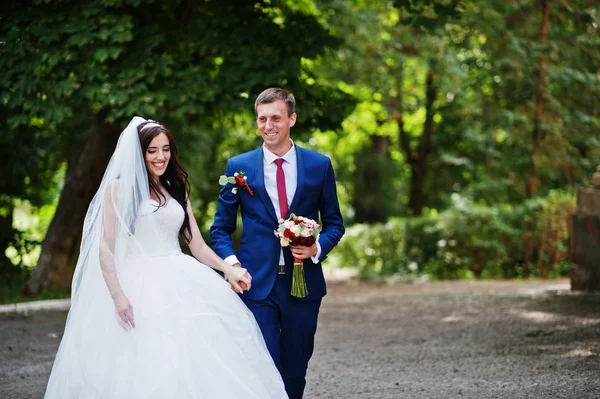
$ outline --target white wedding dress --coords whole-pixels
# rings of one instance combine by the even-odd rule
[[[65,333],[54,364],[46,392],[46,398],[127,399],[207,398],[212,399],[287,398],[281,378],[268,352],[258,326],[252,314],[224,280],[215,271],[191,257],[182,253],[178,241],[178,234],[184,218],[184,211],[176,200],[170,199],[165,205],[157,209],[156,202],[146,200],[140,207],[140,212],[135,223],[134,236],[144,248],[132,249],[124,268],[118,272],[119,283],[133,306],[136,328],[128,330],[122,325],[115,312],[113,302],[107,289],[98,289],[91,306],[79,307],[75,304],[70,312]],[[160,226],[161,236],[145,236],[152,228],[144,229],[147,223]],[[90,272],[90,278],[102,279],[101,270]]]

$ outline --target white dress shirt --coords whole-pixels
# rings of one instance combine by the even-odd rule
[[[279,200],[276,179],[277,166],[274,161],[280,158],[284,159],[282,166],[285,177],[286,192],[288,203],[288,209],[291,204],[297,188],[297,162],[296,149],[294,143],[290,140],[293,144],[287,153],[280,157],[270,151],[263,144],[263,163],[265,188],[272,202],[278,220],[282,218],[279,204]],[[321,253],[321,247],[317,241],[317,253],[311,259],[315,264],[319,262],[319,257]],[[234,254],[225,259],[226,262],[232,265],[240,262]],[[284,264],[283,250],[280,250],[279,265]]]

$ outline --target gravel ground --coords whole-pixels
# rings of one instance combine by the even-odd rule
[[[569,292],[568,280],[519,282],[497,281],[424,283],[388,285],[349,281],[330,283],[328,296],[323,300],[315,351],[309,369],[305,398],[335,399],[450,398],[600,398],[600,329],[600,293],[585,294]],[[0,398],[41,398],[64,325],[66,312],[47,311],[23,315],[0,315]]]

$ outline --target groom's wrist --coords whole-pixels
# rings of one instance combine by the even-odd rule
[[[228,266],[237,267],[241,267],[241,264],[235,255],[231,255],[224,259],[225,263],[227,263]],[[225,281],[228,281],[227,275],[225,273],[225,269],[224,272],[224,277]]]
[[[316,252],[314,256],[311,256],[311,259],[314,264],[315,264],[319,263],[321,254],[321,247],[319,242],[316,242]]]
[[[225,262],[232,266],[241,266],[241,264],[236,255],[230,255],[224,259]]]

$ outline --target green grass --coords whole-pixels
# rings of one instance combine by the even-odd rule
[[[58,299],[65,299],[70,298],[70,290],[54,290],[35,296],[27,296],[20,294],[9,296],[2,296],[0,299],[0,304],[7,304],[27,302],[37,301],[41,300]]]
[[[70,289],[56,289],[48,291],[36,296],[27,296],[23,294],[26,280],[25,276],[11,279],[8,282],[4,281],[0,282],[0,304],[8,304],[53,299],[64,299],[70,297]]]

